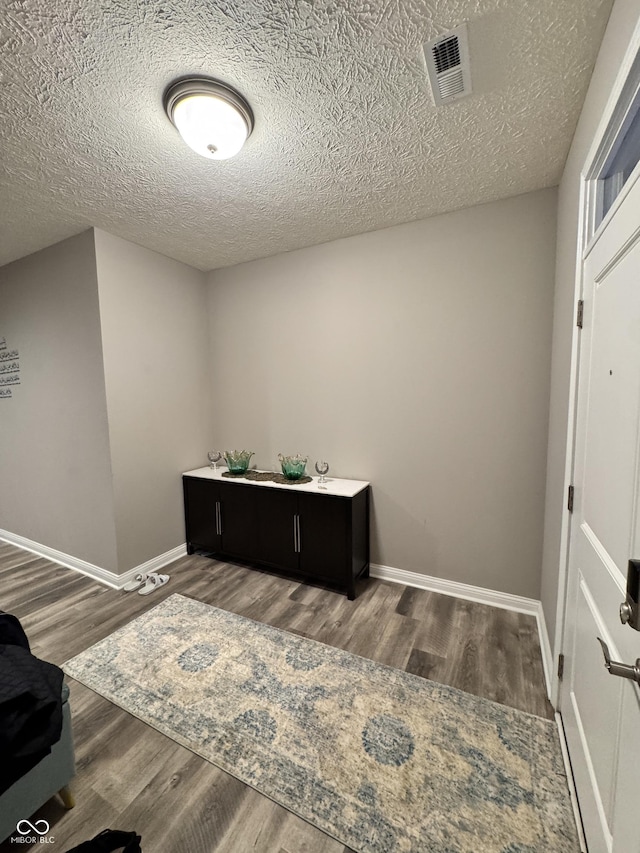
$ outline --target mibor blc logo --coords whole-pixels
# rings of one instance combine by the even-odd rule
[[[16,827],[17,837],[12,837],[11,844],[23,844],[27,843],[32,844],[38,843],[43,844],[54,843],[54,837],[48,835],[50,828],[49,824],[45,819],[36,820],[33,824],[29,820],[23,819],[18,822]]]

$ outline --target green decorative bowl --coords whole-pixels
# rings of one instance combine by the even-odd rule
[[[281,464],[283,475],[290,480],[297,480],[304,476],[307,460],[309,458],[298,455],[292,456],[284,456],[279,453],[278,458]]]
[[[244,474],[247,470],[249,466],[249,462],[254,453],[253,451],[241,450],[236,450],[232,451],[224,451],[224,456],[229,472],[235,474]]]

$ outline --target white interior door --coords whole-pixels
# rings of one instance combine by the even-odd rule
[[[619,620],[619,606],[625,598],[628,559],[640,559],[640,181],[635,173],[628,192],[587,255],[583,269],[584,318],[581,332],[574,475],[574,513],[572,518],[564,642],[565,670],[560,692],[560,705],[589,853],[640,853],[640,689],[635,682],[608,674],[598,636],[608,644],[612,659],[633,665],[640,656],[640,633]]]

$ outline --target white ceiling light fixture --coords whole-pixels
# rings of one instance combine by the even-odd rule
[[[189,78],[176,81],[167,88],[164,95],[164,106],[168,116],[188,146],[197,153],[210,159],[221,160],[231,158],[239,152],[253,129],[254,121],[252,110],[246,100],[234,90],[218,81],[208,78]]]

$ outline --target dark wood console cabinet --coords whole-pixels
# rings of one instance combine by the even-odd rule
[[[238,559],[339,588],[352,600],[355,596],[355,581],[358,576],[369,576],[369,484],[356,481],[334,480],[333,490],[319,491],[316,480],[305,490],[303,485],[278,487],[268,483],[221,478],[221,472],[203,468],[183,475],[187,551],[192,554],[196,549],[210,551],[218,556]]]

